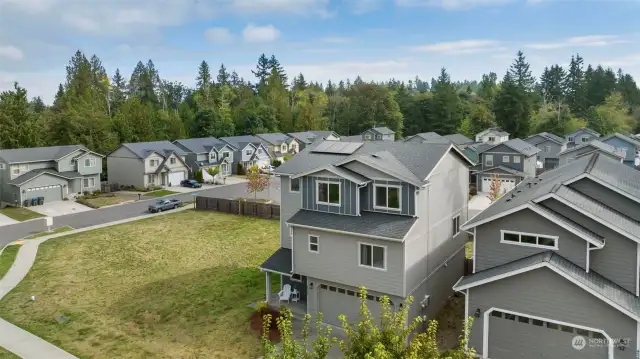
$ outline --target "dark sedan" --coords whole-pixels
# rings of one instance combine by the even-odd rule
[[[202,186],[200,183],[194,180],[184,180],[182,181],[181,182],[181,186],[185,187],[194,188],[201,188]]]

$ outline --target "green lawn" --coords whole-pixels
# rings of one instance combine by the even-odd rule
[[[31,219],[37,218],[44,217],[44,215],[30,210],[26,208],[20,207],[4,207],[6,208],[0,209],[0,213],[9,217],[17,221],[25,221]]]
[[[93,208],[100,208],[106,206],[118,204],[124,202],[134,200],[131,198],[116,196],[99,196],[94,198],[83,198],[80,200],[78,200],[79,203],[87,205]]]
[[[42,232],[23,238],[26,239],[32,239],[50,235],[69,231],[73,230],[75,229],[69,226],[62,226],[64,227],[60,227],[56,228],[49,232]]]
[[[0,317],[30,331],[81,358],[254,358],[260,356],[260,339],[249,330],[248,318],[253,311],[246,305],[264,298],[264,275],[256,268],[279,247],[279,221],[212,212],[188,210],[180,212],[58,238],[44,243],[39,248],[36,263],[23,281],[0,302]],[[33,294],[39,299],[34,302],[29,301]]]
[[[150,192],[144,194],[144,196],[151,197],[161,197],[170,195],[174,194],[178,194],[179,192],[172,191],[163,189],[162,190],[158,190]]]
[[[18,356],[0,347],[0,359],[21,359]]]
[[[20,247],[20,245],[9,245],[4,249],[0,255],[0,279],[4,277],[4,276],[8,271],[12,265],[16,257]]]

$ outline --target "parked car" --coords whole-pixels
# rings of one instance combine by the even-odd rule
[[[182,204],[182,201],[177,199],[161,199],[150,205],[149,204],[148,210],[152,213],[161,212],[165,210],[175,209],[179,208]]]
[[[275,169],[276,168],[271,165],[267,165],[263,167],[260,170],[264,173],[272,174],[275,170]]]
[[[202,186],[203,185],[194,180],[184,180],[180,183],[182,187],[197,188],[201,188]]]

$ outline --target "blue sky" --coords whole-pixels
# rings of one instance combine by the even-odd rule
[[[245,78],[254,80],[250,71],[261,53],[275,54],[291,77],[301,71],[307,79],[324,82],[330,79],[337,81],[358,75],[373,80],[422,78],[429,79],[437,75],[441,67],[446,67],[454,80],[479,79],[484,72],[493,71],[502,76],[518,50],[523,49],[536,76],[544,67],[555,63],[566,64],[573,53],[579,53],[590,63],[622,68],[636,77],[640,77],[640,28],[637,24],[640,0],[209,0],[0,0],[0,89],[10,88],[12,81],[18,81],[30,91],[30,96],[41,95],[46,102],[51,102],[58,83],[64,82],[64,67],[76,49],[99,56],[111,75],[118,67],[127,77],[138,60],[153,59],[163,78],[194,85],[198,63],[204,59],[216,70],[222,62]]]

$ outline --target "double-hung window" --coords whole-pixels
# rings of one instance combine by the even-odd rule
[[[87,167],[94,167],[96,164],[96,159],[94,158],[86,158],[84,161],[84,166]]]
[[[292,192],[296,193],[300,192],[300,178],[290,178],[290,192]]]
[[[337,182],[317,181],[317,195],[317,203],[320,204],[339,206],[340,204],[340,184]]]
[[[521,160],[520,156],[513,156],[513,163],[520,163],[521,161]]]
[[[287,151],[287,146],[286,144],[282,144],[281,147],[281,151],[284,153],[288,152]]]
[[[245,154],[248,156],[252,155],[253,151],[249,149],[245,151]]]
[[[587,143],[589,140],[589,138],[587,137],[582,137],[581,140],[582,143]]]
[[[505,243],[524,246],[541,248],[550,249],[558,249],[558,237],[556,236],[544,235],[520,232],[501,230],[501,243]]]
[[[365,243],[359,243],[359,265],[361,266],[374,268],[375,269],[386,270],[386,247]]]
[[[460,216],[458,215],[452,219],[452,222],[453,236],[456,236],[460,231]]]
[[[374,208],[381,209],[401,210],[400,195],[401,191],[399,186],[375,185],[374,197]]]
[[[504,155],[503,158],[503,163],[509,163],[510,161],[510,156],[506,155]]]
[[[170,158],[170,164],[172,164],[172,165],[176,163],[176,159],[177,158],[174,157]]]
[[[309,235],[309,252],[314,253],[319,253],[319,237],[315,235]]]
[[[568,137],[568,142],[574,142],[574,137]]]
[[[91,177],[92,178],[84,178],[83,181],[84,182],[83,185],[85,188],[90,187],[95,187],[95,178]]]
[[[493,155],[485,155],[485,164],[488,166],[493,166]]]

